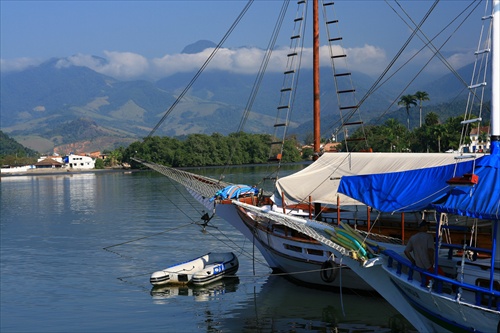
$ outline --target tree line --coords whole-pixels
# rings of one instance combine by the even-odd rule
[[[366,126],[363,130],[359,129],[351,135],[351,138],[367,137],[367,145],[375,151],[382,152],[443,152],[451,149],[458,150],[461,144],[466,144],[470,143],[469,132],[462,139],[462,126],[463,116],[453,117],[448,118],[444,123],[440,122],[437,113],[431,112],[426,115],[421,127],[418,127],[411,131],[399,122],[393,119],[389,119],[382,126]],[[364,144],[357,142],[347,147],[343,145],[343,150],[358,151],[364,148]]]
[[[240,132],[230,134],[226,136],[216,133],[210,135],[202,134],[190,134],[183,140],[176,138],[155,136],[146,138],[141,142],[135,142],[126,148],[120,148],[110,154],[117,161],[130,161],[133,156],[147,161],[174,167],[191,167],[254,164],[260,164],[267,163],[269,158],[276,157],[280,152],[269,152],[273,136],[265,134],[252,134]],[[285,141],[282,154],[282,162],[296,162],[302,159],[297,140],[293,137]]]
[[[367,138],[365,145],[369,147],[374,151],[385,152],[441,152],[449,150],[459,150],[461,144],[470,144],[469,132],[464,133],[462,123],[464,116],[450,117],[444,122],[441,122],[438,114],[434,112],[430,112],[426,114],[424,119],[422,119],[422,102],[430,100],[428,93],[424,91],[418,91],[414,94],[402,95],[397,105],[401,105],[406,112],[407,127],[406,127],[394,119],[390,119],[380,126],[370,126],[357,130],[350,138]],[[419,105],[419,126],[411,130],[410,127],[410,108]],[[357,143],[349,147],[344,144],[342,149],[347,150],[354,151],[363,149],[363,144]],[[486,141],[486,133],[480,134],[480,140]],[[488,117],[488,107],[485,107],[484,116]]]
[[[122,147],[106,153],[107,159],[96,161],[96,168],[103,168],[131,162],[131,158],[136,157],[147,161],[174,167],[194,167],[251,164],[262,164],[280,155],[283,163],[295,162],[311,159],[313,152],[312,148],[302,145],[294,134],[285,140],[282,151],[270,151],[271,143],[277,141],[270,135],[239,132],[225,136],[218,133],[208,134],[192,134],[178,138],[153,136],[133,143],[127,147]],[[437,113],[433,112],[427,113],[422,121],[422,102],[430,99],[426,92],[419,91],[412,95],[403,95],[398,103],[407,113],[407,127],[395,119],[390,119],[381,125],[372,125],[361,127],[349,134],[349,139],[354,139],[352,143],[343,142],[338,151],[365,151],[369,148],[377,152],[441,152],[451,149],[459,149],[460,143],[465,144],[470,142],[469,133],[462,133],[462,124],[463,116],[449,117],[445,122],[441,122]],[[36,157],[36,152],[23,147],[0,131],[2,144],[0,159],[1,164],[22,165]],[[409,120],[411,107],[419,105],[420,117],[419,126],[411,130]],[[324,138],[323,143],[328,142]]]
[[[225,136],[216,133],[211,135],[199,134],[188,135],[185,140],[167,137],[150,137],[141,142],[135,142],[125,149],[121,148],[110,155],[117,161],[130,161],[130,157],[137,157],[141,159],[174,167],[192,167],[267,163],[269,157],[276,155],[270,152],[271,135],[240,133]],[[364,137],[367,141],[357,141],[353,144],[342,143],[339,151],[366,151],[367,146],[375,152],[443,152],[450,149],[457,150],[460,146],[463,116],[448,118],[444,123],[440,123],[437,113],[430,112],[426,115],[421,127],[417,127],[412,131],[402,124],[394,119],[387,120],[384,124],[367,126],[358,128],[350,137],[354,139]],[[310,159],[313,153],[312,148],[304,146],[293,136],[285,140],[282,158],[282,162],[287,163]],[[469,138],[467,134],[463,143],[469,143]],[[328,140],[322,140],[324,144]]]

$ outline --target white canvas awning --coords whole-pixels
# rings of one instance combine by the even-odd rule
[[[309,202],[311,196],[312,202],[337,205],[337,196],[339,196],[341,205],[360,205],[361,203],[337,192],[341,177],[347,175],[357,175],[404,171],[436,166],[447,165],[456,163],[456,154],[444,153],[325,153],[316,161],[306,168],[296,173],[278,180],[273,199],[276,204],[281,206],[281,196],[283,192],[286,205],[290,205]]]

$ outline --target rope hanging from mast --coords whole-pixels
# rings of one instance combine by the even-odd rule
[[[279,33],[286,14],[289,3],[289,0],[283,3],[278,19],[276,23],[267,48],[266,52],[262,61],[256,78],[254,82],[250,96],[245,107],[244,112],[237,130],[238,133],[242,132],[251,111],[259,90],[262,81],[271,57],[273,50],[274,50]],[[229,157],[225,167],[221,174],[221,178],[225,172],[233,157],[237,147],[238,142],[237,140],[236,145],[233,146]]]
[[[397,14],[410,29],[414,29],[418,32],[417,36],[425,45],[420,49],[397,69],[371,92],[372,94],[397,73],[406,65],[425,49],[427,48],[431,50],[433,55],[424,65],[421,69],[407,85],[403,88],[401,92],[379,117],[380,118],[387,113],[390,109],[397,101],[401,97],[404,92],[410,85],[421,73],[427,66],[434,57],[436,57],[443,63],[465,88],[468,88],[468,84],[453,67],[443,55],[440,51],[464,23],[469,16],[475,11],[479,4],[478,2],[472,9],[472,3],[470,4],[463,10],[438,33],[431,39],[429,39],[416,23],[411,18],[398,2],[398,5],[411,22],[411,24],[405,21],[405,20],[393,7],[389,5],[392,10]],[[461,15],[465,15],[465,17],[445,41],[444,41],[438,49],[433,43],[434,40],[457,20]]]
[[[376,90],[379,84],[395,63],[399,58],[408,46],[429,16],[434,9],[438,2],[439,1],[435,1],[434,3],[414,30],[410,36],[397,53],[378,78],[369,89],[366,94],[362,97],[359,103],[359,106],[363,104],[366,99]]]
[[[165,120],[168,116],[181,100],[208,65],[219,50],[241,20],[252,4],[254,0],[249,0],[246,5],[221,40],[217,45],[208,58],[189,83],[166,112],[157,124],[149,134],[146,138],[148,138],[152,136]]]

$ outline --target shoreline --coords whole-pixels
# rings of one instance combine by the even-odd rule
[[[7,173],[1,173],[0,178],[6,177],[25,176],[35,176],[58,175],[65,175],[82,174],[97,173],[120,172],[136,172],[140,170],[135,169],[115,168],[110,169],[88,169],[90,170],[82,169],[31,169],[26,171]]]

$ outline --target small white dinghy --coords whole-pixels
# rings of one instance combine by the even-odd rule
[[[239,265],[238,258],[231,252],[225,252],[223,253],[208,253],[202,256],[189,261],[168,267],[163,270],[155,272],[151,275],[150,279],[151,285],[156,286],[170,284],[192,284],[201,286],[221,279],[225,276],[232,275],[237,272]]]

